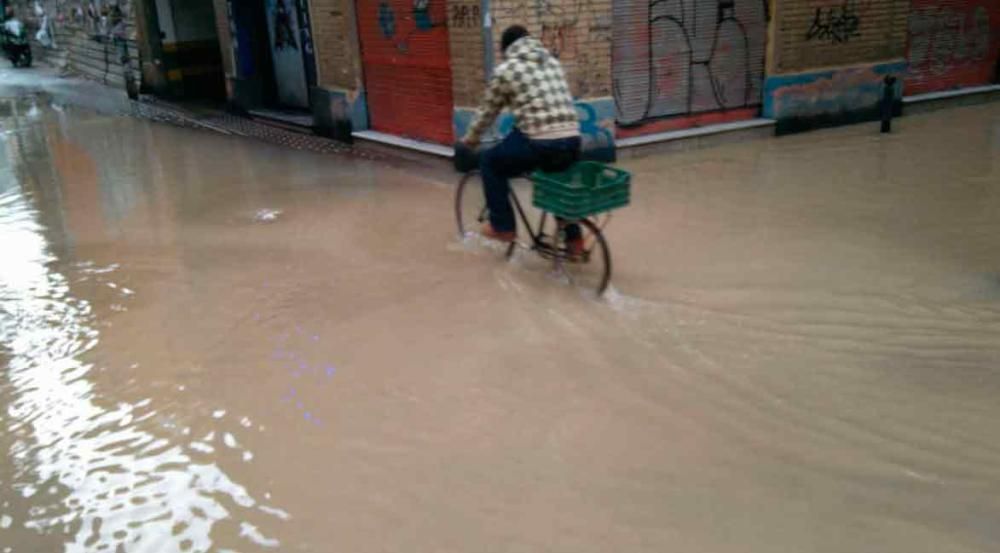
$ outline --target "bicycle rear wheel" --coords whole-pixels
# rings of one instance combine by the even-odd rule
[[[602,231],[594,222],[588,219],[578,221],[584,245],[584,251],[582,255],[574,256],[565,253],[557,258],[557,263],[565,274],[570,280],[572,284],[586,290],[593,290],[599,298],[607,289],[611,279],[612,265],[610,251]]]
[[[478,232],[483,222],[487,220],[488,214],[484,195],[478,172],[469,172],[462,176],[457,187],[455,199],[455,208],[456,220],[458,228],[459,238],[463,239],[470,235]]]

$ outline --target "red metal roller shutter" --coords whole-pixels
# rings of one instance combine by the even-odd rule
[[[639,133],[697,125],[702,123],[754,117],[760,104],[764,68],[767,0],[616,0],[613,4],[613,85],[620,127],[638,127]]]
[[[452,142],[452,88],[445,0],[357,0],[357,9],[365,86],[371,127],[376,130],[396,135],[446,144]]]
[[[1000,49],[1000,0],[912,0],[908,23],[908,56],[910,68],[905,84],[905,92],[910,95],[987,84],[995,80]]]

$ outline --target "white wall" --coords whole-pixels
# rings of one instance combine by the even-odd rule
[[[171,4],[171,0],[155,0],[157,14],[160,30],[163,34],[163,42],[168,43],[172,43],[177,41]]]

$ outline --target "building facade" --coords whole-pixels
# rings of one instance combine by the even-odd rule
[[[37,39],[32,49],[36,59],[74,72],[115,87],[125,87],[130,68],[138,69],[139,52],[137,46],[134,7],[130,0],[29,0],[4,0],[4,4],[12,9],[16,17],[25,22],[31,35]]]
[[[887,76],[896,77],[895,96],[902,94],[901,79],[906,73],[906,31],[909,0],[851,0],[834,3],[827,0],[782,0],[775,2],[774,21],[771,27],[771,53],[764,91],[763,116],[777,120],[778,133],[877,118]]]
[[[683,129],[762,118],[775,120],[780,133],[875,118],[890,76],[896,98],[997,84],[1000,57],[1000,0],[44,0],[52,26],[74,30],[63,40],[82,69],[99,64],[85,59],[113,46],[95,46],[93,38],[79,40],[81,26],[99,28],[117,7],[125,14],[127,35],[135,43],[129,51],[150,91],[185,98],[225,98],[234,109],[288,116],[327,135],[347,140],[361,131],[447,146],[461,136],[470,122],[492,69],[500,61],[499,36],[507,25],[522,23],[562,61],[578,105],[586,148],[613,155],[616,141]],[[495,132],[505,133],[512,122],[502,117]]]
[[[875,119],[890,75],[896,97],[996,84],[1000,54],[1000,4],[994,0],[312,0],[318,79],[313,104],[317,123],[339,137],[364,129],[446,145],[462,134],[468,125],[492,69],[500,58],[498,40],[503,28],[516,22],[524,25],[562,60],[579,108],[587,148],[614,150],[615,140],[676,130],[757,118],[775,119],[778,133]],[[496,131],[504,133],[511,123],[501,119]]]

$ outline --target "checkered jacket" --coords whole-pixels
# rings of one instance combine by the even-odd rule
[[[539,41],[531,37],[525,37],[516,41],[508,47],[505,61],[497,66],[487,89],[483,102],[466,135],[466,140],[477,142],[503,108],[507,108],[512,112],[517,128],[530,137],[549,134],[575,135],[579,133],[576,109],[560,62],[546,50]]]

